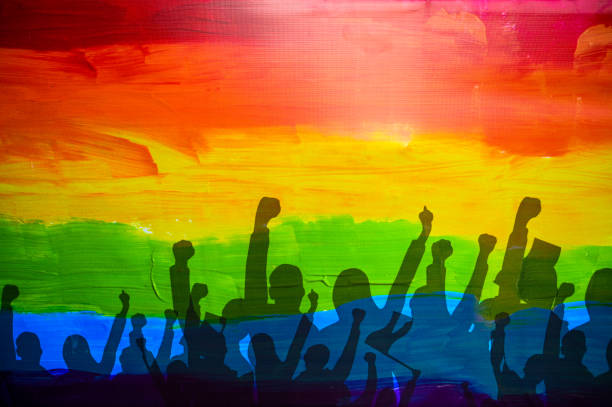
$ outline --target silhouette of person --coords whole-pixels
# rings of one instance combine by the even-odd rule
[[[300,308],[305,292],[301,270],[296,266],[288,264],[281,264],[271,271],[268,281],[267,272],[267,258],[269,246],[269,222],[280,213],[280,203],[276,198],[262,197],[256,211],[253,231],[251,235],[247,257],[245,273],[244,298],[240,304],[234,302],[234,312],[239,305],[241,315],[249,318],[240,324],[242,337],[248,334],[251,338],[258,333],[265,333],[273,339],[279,357],[284,358],[288,351],[295,331],[301,320],[301,313]],[[233,335],[234,342],[230,346],[233,350],[240,346],[235,341],[241,339]],[[250,364],[253,364],[254,355],[249,351]],[[265,316],[265,320],[251,316]],[[243,365],[243,361],[237,361],[238,365]]]
[[[504,329],[510,322],[510,317],[505,313],[501,313],[496,317],[495,324],[495,328],[491,333],[491,354],[490,359],[498,389],[498,399],[506,404],[514,406],[531,406],[535,407],[540,406],[544,407],[544,403],[536,393],[536,386],[544,379],[543,360],[543,355],[534,355],[529,358],[524,369],[524,377],[522,378],[514,371],[509,368],[505,362],[505,334]]]
[[[137,375],[146,374],[148,371],[141,357],[141,352],[136,343],[136,340],[143,337],[142,329],[147,323],[146,317],[142,314],[136,314],[132,316],[131,321],[133,329],[129,334],[129,341],[130,345],[122,350],[119,359],[122,369],[123,374]],[[154,356],[150,351],[146,350],[147,357],[150,365]]]
[[[379,330],[381,321],[389,321],[392,317],[394,312],[401,313],[404,307],[406,299],[406,294],[413,280],[425,250],[425,244],[432,228],[433,215],[425,206],[419,215],[422,228],[421,232],[417,239],[412,241],[406,252],[401,265],[390,288],[386,302],[382,309],[378,308],[371,297],[370,285],[367,275],[361,270],[354,268],[343,270],[337,278],[333,287],[332,298],[339,320],[311,336],[309,344],[324,343],[330,344],[330,362],[335,363],[340,356],[341,346],[335,345],[339,338],[343,337],[352,324],[352,309],[359,308],[366,310],[366,317],[361,326],[362,338],[366,338],[373,332]],[[363,380],[367,375],[369,367],[365,360],[357,357],[355,361],[348,380]],[[378,364],[378,375],[382,377],[390,377],[393,362],[386,357],[383,363]],[[363,339],[358,342],[357,355],[363,355],[371,349],[365,343]]]
[[[561,248],[535,238],[529,255],[524,259],[518,284],[518,290],[520,297],[525,303],[518,306],[522,309],[516,311],[512,316],[512,321],[506,329],[507,342],[506,351],[506,363],[511,369],[516,371],[526,364],[528,358],[532,355],[541,353],[544,345],[544,340],[550,312],[557,294],[557,275],[554,267],[559,257]],[[567,330],[567,323],[561,325],[563,335]]]
[[[130,345],[122,350],[119,359],[122,369],[122,373],[134,375],[139,375],[148,374],[147,366],[143,362],[140,350],[136,342],[138,339],[143,337],[142,329],[147,323],[146,317],[142,314],[134,314],[131,319],[133,330],[129,333]],[[161,343],[156,358],[158,367],[164,372],[167,365],[169,364],[172,342],[174,334],[172,327],[177,317],[177,313],[172,310],[168,309],[164,311],[165,317],[165,325]],[[146,350],[149,365],[152,363],[153,355],[150,351]]]
[[[33,405],[40,399],[40,395],[51,382],[51,376],[45,368],[41,366],[40,361],[43,352],[37,335],[31,332],[22,332],[13,343],[13,313],[12,302],[19,297],[19,291],[17,286],[8,284],[3,287],[0,314],[0,372],[4,393],[3,397],[15,405]]]
[[[341,356],[332,370],[325,368],[329,359],[329,348],[322,344],[314,345],[308,348],[304,356],[306,369],[295,378],[293,394],[296,405],[309,405],[334,406],[340,404],[346,404],[350,399],[350,393],[344,384],[351,370],[355,356],[360,332],[359,328],[365,316],[365,311],[355,308],[353,312],[353,323],[348,338]]]
[[[88,372],[100,375],[109,375],[113,368],[115,362],[117,349],[126,324],[126,316],[129,309],[129,295],[123,290],[119,296],[119,298],[122,304],[122,308],[115,318],[100,362],[96,362],[91,354],[88,342],[82,335],[71,335],[66,338],[63,347],[63,354],[64,360],[69,370],[73,372]]]
[[[19,295],[18,287],[13,285],[4,285],[2,295],[2,306],[0,311],[1,353],[2,370],[30,372],[35,372],[47,374],[46,369],[40,365],[40,361],[42,354],[42,350],[38,336],[31,332],[23,332],[18,336],[13,345],[13,312],[12,303]],[[21,359],[16,359],[17,355]]]
[[[583,358],[586,351],[586,342],[584,332],[574,329],[564,335],[560,342],[562,324],[564,312],[563,301],[574,293],[573,284],[563,283],[556,294],[554,312],[550,312],[549,322],[547,327],[543,353],[545,357],[545,382],[548,405],[553,407],[562,406],[579,406],[591,404],[594,377],[582,363]]]
[[[311,305],[308,313],[301,316],[301,319],[289,348],[285,359],[281,360],[278,355],[273,338],[269,334],[259,333],[252,337],[251,344],[255,360],[255,384],[257,400],[260,405],[267,406],[286,406],[291,398],[291,381],[299,363],[301,353],[312,325],[311,319],[317,305],[318,295],[313,290],[308,295]]]
[[[595,271],[590,280],[585,293],[585,304],[589,317],[589,321],[575,328],[585,333],[587,349],[583,362],[588,369],[596,375],[601,374],[607,370],[608,366],[606,365],[607,345],[610,338],[612,338],[612,268],[606,268]]]
[[[189,275],[190,271],[188,267],[188,260],[194,255],[195,251],[190,241],[181,240],[173,245],[173,253],[175,260],[175,264],[170,267],[170,278],[173,303],[173,308],[177,313],[181,327],[184,328],[184,322],[189,304],[189,293],[191,289]]]

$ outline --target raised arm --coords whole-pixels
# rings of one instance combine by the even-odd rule
[[[177,312],[180,325],[184,329],[187,310],[189,306],[190,296],[190,271],[188,267],[188,260],[193,256],[195,252],[191,242],[183,240],[173,244],[173,252],[175,259],[175,263],[170,269],[170,276],[173,305],[173,309]]]
[[[499,313],[495,319],[495,328],[491,334],[491,342],[490,359],[498,389],[498,400],[503,396],[502,369],[502,364],[505,358],[505,326],[509,325],[510,319],[507,313]]]
[[[0,371],[8,371],[14,368],[16,359],[15,348],[13,337],[13,314],[12,303],[19,295],[19,291],[17,286],[8,284],[3,287],[2,296],[2,300],[0,312]]]
[[[433,215],[425,206],[423,210],[419,215],[422,228],[421,232],[418,238],[412,241],[405,255],[399,270],[389,292],[389,296],[385,308],[390,307],[396,311],[401,312],[405,303],[405,296],[412,282],[425,251],[425,244],[430,234],[432,227]]]
[[[484,284],[488,270],[488,258],[495,246],[496,242],[496,237],[482,233],[478,238],[479,246],[479,252],[471,278],[464,292],[462,299],[453,312],[453,319],[459,319],[469,328],[473,320],[476,306],[480,300]]]
[[[312,325],[312,317],[311,313],[315,312],[318,301],[318,294],[312,290],[308,295],[308,297],[311,303],[311,306],[308,314],[304,314],[301,319],[291,344],[288,350],[286,359],[283,363],[284,376],[290,380],[294,374],[300,359],[301,354]]]
[[[365,316],[365,311],[355,307],[352,312],[353,321],[349,336],[342,353],[337,362],[332,372],[333,381],[343,383],[348,377],[352,368],[357,348],[360,332],[359,328]]]
[[[165,322],[164,331],[162,339],[156,358],[157,363],[160,369],[164,372],[170,361],[171,352],[172,344],[174,336],[173,325],[177,318],[177,313],[173,310],[168,309],[164,311],[165,318]]]
[[[270,220],[277,216],[280,212],[280,202],[275,198],[263,197],[260,201],[257,210],[253,232],[251,236],[246,263],[244,296],[245,304],[248,310],[264,306],[267,302],[268,298],[267,277],[267,259],[269,244],[269,230],[267,226]]]
[[[543,351],[543,354],[547,357],[557,359],[560,355],[560,351],[561,333],[564,315],[564,300],[574,294],[574,285],[570,283],[562,283],[558,290],[553,306],[553,310],[550,314],[545,336]]]
[[[375,363],[376,359],[376,355],[371,352],[367,352],[364,357],[364,358],[368,365],[368,374],[365,388],[363,392],[351,405],[353,407],[371,407],[375,397],[377,389],[377,372]]]
[[[495,282],[499,287],[499,292],[497,300],[501,309],[511,312],[516,307],[520,304],[517,285],[520,275],[522,263],[527,244],[527,237],[528,233],[527,224],[529,220],[537,216],[541,210],[541,205],[539,199],[535,198],[525,197],[522,201],[517,212],[513,230],[509,237],[507,246],[503,261],[502,268],[496,277]]]
[[[116,358],[116,354],[125,326],[127,313],[129,309],[129,295],[123,290],[119,296],[119,298],[122,304],[122,309],[115,317],[103,353],[101,361],[99,364],[99,371],[98,373],[106,375],[110,374],[114,366]]]
[[[152,378],[155,385],[167,404],[170,404],[170,400],[165,381],[161,370],[158,364],[154,358],[151,364],[148,363],[145,344],[147,343],[143,337],[136,339],[136,343],[141,353],[143,361],[148,371]]]

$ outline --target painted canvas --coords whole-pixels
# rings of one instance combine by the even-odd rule
[[[612,1],[600,0],[5,0],[0,3],[0,364],[0,400],[7,406],[526,406],[607,406],[612,384]]]

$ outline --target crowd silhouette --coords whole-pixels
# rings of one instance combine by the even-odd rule
[[[494,298],[481,299],[488,270],[488,258],[498,239],[485,233],[478,238],[479,251],[472,275],[457,306],[450,313],[446,289],[446,261],[453,253],[452,242],[442,239],[431,244],[432,263],[425,268],[425,284],[407,296],[422,259],[433,224],[433,215],[425,206],[419,215],[422,231],[409,245],[381,308],[372,299],[367,273],[354,267],[340,272],[331,291],[338,320],[320,330],[313,322],[318,305],[318,293],[304,289],[302,272],[297,265],[281,264],[268,275],[267,263],[270,235],[268,225],[281,211],[279,200],[265,197],[259,202],[246,260],[243,297],[229,300],[220,316],[201,309],[200,301],[209,294],[206,283],[191,281],[189,261],[196,253],[190,241],[179,241],[172,247],[175,262],[169,271],[173,307],[164,311],[165,323],[158,352],[149,349],[142,328],[148,323],[145,314],[132,314],[128,346],[119,353],[120,374],[111,375],[128,316],[131,298],[124,290],[118,295],[120,310],[115,317],[100,361],[94,360],[86,337],[76,334],[66,337],[62,352],[67,369],[61,374],[50,374],[40,363],[43,350],[36,332],[23,332],[14,340],[12,304],[22,295],[16,285],[3,285],[0,318],[0,401],[7,406],[266,406],[356,406],[360,407],[433,406],[610,406],[612,380],[612,268],[593,272],[584,298],[590,321],[569,331],[565,318],[565,301],[575,293],[571,282],[558,282],[555,267],[562,248],[535,238],[528,253],[528,222],[542,211],[539,199],[524,198],[518,208],[513,229],[509,236],[502,266],[494,280],[499,292]],[[183,354],[171,355],[172,344],[179,331]],[[412,317],[402,314],[408,299]],[[306,313],[300,313],[303,300],[310,304]],[[241,352],[246,337],[249,350]]]

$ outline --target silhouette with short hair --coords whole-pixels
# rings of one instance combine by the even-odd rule
[[[0,312],[0,373],[3,389],[3,397],[15,405],[32,405],[42,399],[41,394],[44,389],[51,384],[51,376],[40,363],[42,350],[38,336],[31,332],[23,332],[13,341],[13,301],[19,297],[19,290],[17,286],[8,284],[3,287]]]
[[[314,405],[330,406],[347,403],[350,399],[350,393],[344,383],[348,377],[354,360],[360,333],[359,328],[365,316],[365,311],[360,309],[353,309],[353,323],[341,356],[336,363],[333,369],[325,368],[329,360],[329,348],[325,345],[319,344],[309,347],[305,353],[304,358],[306,369],[294,379],[294,399],[296,405]]]
[[[18,336],[13,345],[13,312],[12,303],[19,295],[19,291],[17,286],[7,284],[3,287],[2,296],[2,303],[0,313],[0,329],[2,346],[0,350],[1,358],[2,370],[46,373],[46,369],[40,365],[40,361],[42,354],[42,350],[38,336],[31,332],[23,332]],[[15,358],[19,355],[19,359]]]

